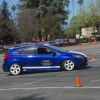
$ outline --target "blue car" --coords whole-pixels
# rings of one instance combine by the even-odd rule
[[[85,68],[87,65],[88,64],[87,55],[84,54],[79,52],[71,51],[66,51],[58,47],[51,45],[46,45],[38,44],[34,44],[36,45],[23,46],[11,48],[10,47],[8,51],[5,55],[4,58],[4,62],[2,67],[4,72],[9,72],[14,75],[17,75],[22,73],[23,72],[41,71],[50,70],[68,70],[68,71],[79,68]]]

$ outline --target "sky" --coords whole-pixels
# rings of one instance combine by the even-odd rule
[[[77,14],[78,10],[80,7],[78,3],[77,4],[78,0],[70,0],[70,3],[68,8],[71,12],[69,16],[71,18],[69,18],[70,20],[73,16],[74,15],[75,16]],[[84,4],[83,2],[84,6],[85,7],[89,4],[87,3],[93,0],[84,0]],[[73,9],[73,5],[72,7],[73,3],[72,1],[74,1],[74,12]]]
[[[79,10],[79,4],[76,2],[79,0],[70,0],[69,8],[68,8],[71,12],[69,16],[69,21],[73,16],[74,15],[74,17],[77,13],[78,8]],[[9,9],[11,10],[11,6],[14,5],[18,4],[19,0],[5,0],[8,4]],[[87,6],[88,2],[92,0],[84,0],[84,6]],[[73,5],[72,1],[74,1],[74,14],[73,13],[73,9],[72,5]],[[2,4],[3,0],[0,0],[0,6]]]

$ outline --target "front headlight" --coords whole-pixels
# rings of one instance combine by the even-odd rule
[[[83,56],[79,55],[73,55],[73,57],[78,58],[83,58]]]
[[[67,51],[70,52],[77,53],[87,58],[87,55],[83,53],[74,51]],[[77,55],[77,54],[76,53],[76,55]]]

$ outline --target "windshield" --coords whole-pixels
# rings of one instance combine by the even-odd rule
[[[49,45],[49,47],[56,50],[60,52],[66,52],[66,51],[59,47],[51,45]]]

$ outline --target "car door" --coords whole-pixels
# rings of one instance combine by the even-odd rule
[[[60,57],[56,54],[57,53],[47,48],[38,48],[37,61],[37,68],[60,68],[60,65],[58,63],[58,57]],[[50,52],[46,52],[45,50],[46,49]]]
[[[27,48],[25,48],[21,50],[20,55],[21,53],[23,64],[24,62],[24,67],[30,68],[30,69],[34,67],[35,66],[37,66],[36,59],[36,54],[37,48],[33,47],[29,48],[31,47]]]

